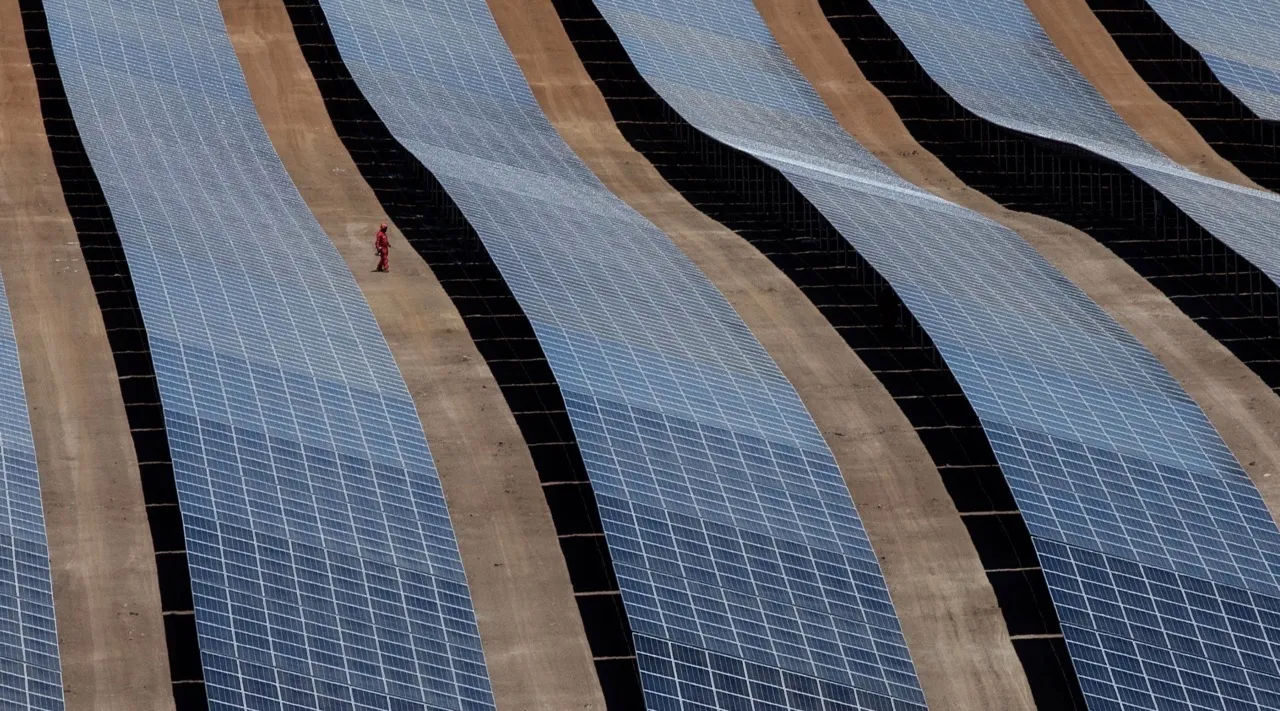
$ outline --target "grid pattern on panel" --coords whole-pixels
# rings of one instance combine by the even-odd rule
[[[0,283],[0,708],[60,711],[64,707],[49,556],[34,445],[7,296]]]
[[[1280,195],[1243,187],[1199,175],[1168,158],[1136,134],[1097,91],[1060,52],[1022,0],[959,0],[942,4],[929,0],[869,0],[932,79],[960,104],[986,120],[1017,131],[1075,145],[1124,165],[1180,208],[1193,220],[1276,282],[1280,283],[1280,248],[1273,237],[1280,228]],[[1155,5],[1182,4],[1188,0],[1166,0]]]
[[[413,402],[355,280],[293,187],[258,119],[215,0],[50,0],[45,3],[56,58],[83,141],[118,226],[146,324],[165,416],[186,539],[204,676],[211,709],[444,709],[478,711],[494,707],[466,581],[438,479]]]
[[[395,137],[441,182],[474,226],[531,323],[559,384],[595,494],[637,650],[647,706],[651,709],[785,709],[790,695],[830,699],[831,709],[923,709],[924,700],[881,573],[836,464],[798,396],[722,296],[668,238],[609,192],[562,141],[539,109],[483,0],[433,0],[407,5],[396,0],[321,0],[345,65]]]
[[[1265,688],[1280,681],[1274,668],[1278,652],[1264,622],[1280,590],[1280,534],[1252,484],[1206,419],[1154,358],[1012,231],[902,182],[846,134],[768,35],[750,0],[724,0],[693,4],[667,0],[595,0],[641,74],[685,119],[717,140],[754,155],[782,172],[892,285],[935,343],[978,414],[1033,537],[1045,565],[1073,659],[1092,708],[1163,708],[1152,694],[1204,706],[1203,687],[1241,704],[1228,708],[1267,708],[1269,696],[1242,697],[1234,685],[1243,677]],[[1236,616],[1259,625],[1231,646],[1236,656],[1201,646],[1197,657],[1159,666],[1165,657],[1152,656],[1149,629],[1205,642],[1234,623],[1218,621],[1190,632],[1176,623],[1200,614],[1207,598],[1239,605]],[[1091,660],[1108,657],[1113,647],[1135,650],[1103,670],[1125,670],[1137,665],[1146,687],[1118,671],[1103,675]],[[1109,579],[1110,593],[1100,589],[1096,570],[1143,571],[1147,587],[1138,592],[1129,578]],[[1103,605],[1120,596],[1133,609],[1157,611],[1138,628],[1121,609]],[[1178,674],[1181,696],[1152,688],[1158,675]],[[1187,592],[1178,609],[1166,608],[1168,588]],[[1086,562],[1074,568],[1056,564],[1064,558]]]
[[[1040,540],[1037,549],[1059,610],[1071,654],[1086,694],[1137,708],[1280,708],[1280,680],[1275,659],[1276,644],[1280,642],[1280,598],[1219,584],[1079,548]]]
[[[1240,0],[1145,0],[1181,38],[1200,52],[1213,72],[1225,86],[1260,117],[1280,121],[1280,57],[1274,49],[1280,46],[1280,7],[1270,3],[1253,3]]]

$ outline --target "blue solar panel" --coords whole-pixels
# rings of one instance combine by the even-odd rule
[[[1280,5],[1268,2],[1250,2],[1243,0],[1146,0],[1149,4],[1181,38],[1200,52],[1214,73],[1225,86],[1261,118],[1280,121]]]
[[[1093,708],[1275,708],[1277,638],[1270,635],[1280,597],[1280,534],[1251,482],[1201,412],[1155,359],[1014,232],[904,182],[849,137],[773,41],[750,0],[595,0],[643,76],[689,122],[726,144],[755,155],[782,171],[889,281],[931,337],[977,412],[1034,539],[1084,691]],[[982,96],[1014,91],[1019,86],[994,63],[963,70],[994,78],[973,92]],[[1003,47],[1014,43],[980,36],[973,41]],[[1162,643],[1167,655],[1153,655],[1148,649]]]
[[[444,709],[475,711],[494,708],[470,597],[439,482],[412,399],[354,278],[293,187],[257,117],[215,0],[49,0],[45,3],[55,54],[79,130],[118,227],[146,324],[166,421],[186,539],[205,682],[211,709]]]
[[[922,709],[924,700],[880,570],[831,453],[792,387],[717,290],[667,237],[609,192],[563,142],[541,112],[482,0],[428,0],[407,6],[397,0],[321,0],[340,51],[357,83],[397,139],[433,172],[468,217],[530,320],[559,382],[597,500],[635,643],[648,709]]]
[[[0,709],[59,711],[64,708],[48,547],[35,452],[16,343],[7,297],[0,283]]]

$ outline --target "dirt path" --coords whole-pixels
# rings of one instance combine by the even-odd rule
[[[0,5],[0,265],[11,308],[35,442],[50,549],[61,660],[68,711],[133,711],[174,709],[155,562],[138,467],[109,343],[44,131],[34,74],[30,65],[17,1],[1,0]]]
[[[828,105],[846,130],[904,178],[1015,229],[1046,258],[1151,351],[1202,408],[1259,489],[1274,518],[1280,510],[1280,437],[1280,399],[1249,369],[1118,257],[1083,232],[1044,217],[1007,210],[982,194],[970,188],[912,138],[886,98],[866,80],[823,15],[817,0],[754,0],[779,42]],[[1053,0],[1066,6],[1078,0]]]
[[[927,453],[908,421],[881,385],[802,292],[753,247],[688,204],[619,133],[603,99],[582,66],[549,0],[489,0],[489,4],[540,104],[563,137],[610,189],[665,231],[725,295],[797,389],[836,456],[882,565],[928,700],[933,709],[1032,708],[1030,693],[995,599],[967,533]]]
[[[394,227],[391,231],[392,272],[373,273],[372,235],[386,216],[334,130],[280,0],[222,0],[222,10],[258,112],[294,183],[352,270],[388,342],[416,403],[443,485],[469,583],[498,708],[515,711],[603,711],[603,700],[563,558],[532,460],[499,389],[455,308],[425,263]]]
[[[1135,131],[1175,161],[1203,175],[1257,189],[1262,189],[1232,164],[1219,156],[1187,120],[1178,111],[1162,100],[1138,74],[1084,0],[1024,0],[1059,49]]]

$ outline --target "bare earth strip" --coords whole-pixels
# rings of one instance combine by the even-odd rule
[[[174,708],[155,562],[138,467],[114,364],[103,321],[47,142],[17,1],[0,1],[0,266],[11,307],[33,431],[49,541],[62,669],[68,711],[168,711]]]
[[[834,452],[881,562],[931,709],[1032,709],[1031,696],[993,593],[965,529],[924,446],[889,394],[800,290],[752,246],[687,203],[619,133],[602,96],[582,66],[549,0],[488,0],[491,8],[541,106],[564,139],[613,192],[666,232],[724,294],[796,388]]]
[[[1155,355],[1207,415],[1259,489],[1274,518],[1280,510],[1280,437],[1280,399],[1249,369],[1112,252],[1081,231],[1044,217],[1008,210],[969,187],[911,137],[886,98],[867,81],[824,16],[816,0],[755,0],[776,38],[848,132],[903,177],[936,194],[999,221],[1017,232]]]
[[[603,699],[565,565],[534,465],[504,398],[454,306],[425,263],[395,228],[391,229],[391,273],[376,273],[371,239],[379,221],[389,221],[334,130],[281,0],[222,0],[221,8],[260,116],[275,147],[300,192],[352,270],[388,342],[415,402],[443,485],[476,610],[481,637],[498,708],[525,711],[604,711]]]
[[[1162,100],[1138,74],[1084,0],[1025,0],[1026,4],[1040,22],[1055,45],[1115,109],[1128,124],[1144,138],[1175,161],[1203,175],[1257,189],[1262,189],[1232,164],[1219,156],[1187,120],[1175,109]]]

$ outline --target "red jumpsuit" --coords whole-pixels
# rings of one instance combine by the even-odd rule
[[[379,256],[379,260],[376,271],[383,272],[389,271],[389,241],[385,229],[379,229],[375,237],[375,252]]]

